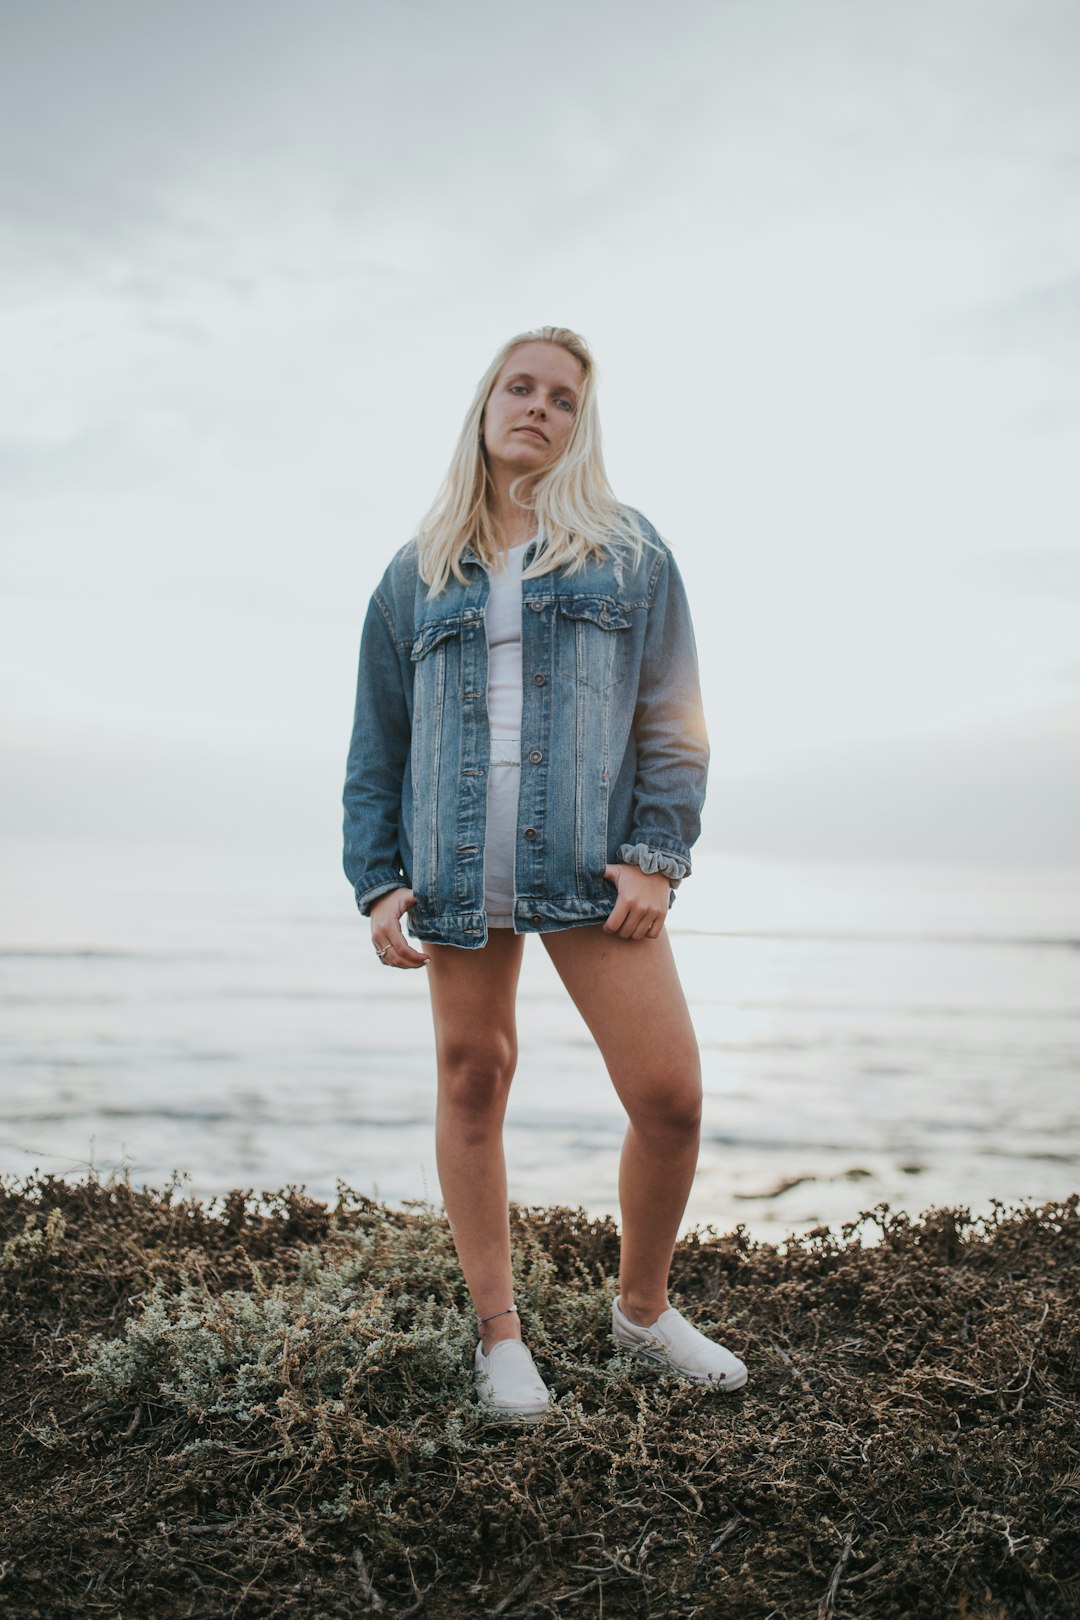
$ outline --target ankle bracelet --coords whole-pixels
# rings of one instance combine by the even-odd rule
[[[490,1315],[484,1318],[476,1317],[478,1325],[481,1329],[487,1322],[505,1314],[517,1313],[515,1304],[511,1306]]]

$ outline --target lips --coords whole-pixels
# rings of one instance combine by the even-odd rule
[[[513,430],[516,432],[530,434],[535,436],[544,443],[548,442],[546,436],[538,429],[526,426]]]

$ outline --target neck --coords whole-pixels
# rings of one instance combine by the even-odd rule
[[[501,549],[508,549],[530,538],[536,529],[535,516],[531,508],[513,500],[510,494],[510,486],[515,476],[511,473],[503,473],[501,469],[491,471],[492,490],[490,502],[490,512],[495,526],[497,542]]]

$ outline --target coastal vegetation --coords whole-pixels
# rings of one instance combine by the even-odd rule
[[[229,1617],[500,1616],[507,1620],[569,1616],[850,1620],[1071,1620],[1080,1607],[1080,1199],[1035,1207],[932,1211],[915,1220],[881,1206],[835,1234],[825,1228],[780,1246],[699,1228],[678,1244],[672,1301],[749,1362],[748,1389],[728,1398],[639,1368],[608,1337],[619,1250],[616,1223],[567,1208],[512,1208],[516,1294],[527,1338],[558,1403],[535,1428],[485,1421],[472,1398],[474,1324],[444,1217],[427,1204],[390,1209],[343,1188],[329,1207],[294,1188],[259,1197],[240,1191],[208,1204],[188,1196],[180,1179],[157,1192],[97,1178],[73,1183],[45,1177],[0,1186],[0,1297],[3,1514],[0,1609],[6,1617]]]

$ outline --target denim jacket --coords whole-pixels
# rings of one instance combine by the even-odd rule
[[[515,855],[514,931],[548,931],[605,921],[618,895],[602,874],[606,864],[629,861],[678,883],[690,870],[690,848],[699,834],[709,751],[701,704],[695,646],[685,590],[671,552],[647,522],[639,520],[648,542],[638,563],[624,550],[571,575],[561,570],[523,580],[521,770]],[[486,705],[488,661],[485,622],[489,574],[470,550],[463,555],[467,584],[454,579],[433,599],[418,574],[416,543],[412,541],[396,554],[371,599],[362,636],[354,723],[345,784],[345,870],[364,915],[381,895],[404,884],[415,892],[409,930],[421,940],[477,949],[488,939],[483,894],[489,732]]]

